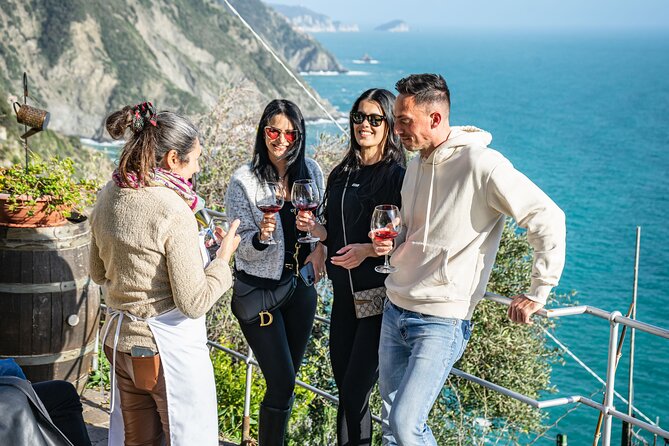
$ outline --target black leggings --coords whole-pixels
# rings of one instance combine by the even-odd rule
[[[295,385],[296,375],[302,362],[311,331],[316,310],[317,294],[314,286],[308,287],[298,278],[298,284],[294,294],[289,302],[273,312],[273,323],[268,326],[261,327],[257,321],[251,324],[240,323],[241,329],[259,364],[267,385],[267,389],[262,403],[268,407],[284,410],[289,408]]]
[[[353,299],[347,279],[345,283],[335,283],[330,332],[330,355],[334,377],[339,391],[339,402],[337,418],[337,437],[339,446],[370,445],[372,438],[372,422],[369,407],[369,397],[378,378],[378,354],[382,315],[373,316],[360,319],[356,319]]]

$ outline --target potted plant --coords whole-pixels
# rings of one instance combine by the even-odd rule
[[[85,207],[93,203],[98,186],[97,182],[89,180],[77,180],[74,176],[74,164],[71,158],[58,159],[53,157],[45,161],[34,154],[27,168],[19,164],[6,168],[0,168],[0,225],[15,227],[30,227],[53,226],[65,224],[68,219],[82,212]]]

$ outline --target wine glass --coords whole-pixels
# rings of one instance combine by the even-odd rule
[[[312,212],[314,210],[319,206],[320,200],[320,192],[314,181],[310,179],[303,180],[298,180],[293,183],[291,196],[291,200],[294,207],[300,211]],[[306,236],[298,238],[298,242],[303,243],[311,243],[319,241],[320,238],[313,236],[308,230]]]
[[[376,241],[392,240],[397,236],[400,230],[401,222],[400,212],[397,206],[393,205],[377,205],[374,210],[371,221],[371,230]],[[391,273],[397,271],[397,268],[390,265],[388,261],[388,256],[386,253],[384,261],[384,265],[375,266],[375,271],[382,273]]]
[[[219,216],[212,216],[212,220],[210,226],[211,229],[215,231],[216,228],[220,227],[225,233],[229,232],[230,225],[228,220],[227,217]]]
[[[215,227],[213,223],[213,219],[210,209],[202,208],[195,213],[195,217],[203,237],[204,246],[208,250],[211,259],[215,258],[215,253],[220,245],[215,233]]]
[[[284,204],[284,191],[281,183],[271,182],[263,182],[257,190],[255,198],[256,206],[262,213],[272,213],[274,214],[280,211]],[[271,232],[267,240],[260,240],[260,243],[268,245],[273,245],[277,242],[273,239],[273,235]]]

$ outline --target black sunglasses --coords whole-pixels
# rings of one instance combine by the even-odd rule
[[[363,123],[366,118],[368,122],[372,127],[379,127],[386,118],[385,116],[377,114],[371,114],[367,115],[361,112],[351,112],[350,116],[353,123],[359,125]]]

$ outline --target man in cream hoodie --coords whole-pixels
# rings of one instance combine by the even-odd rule
[[[514,297],[508,313],[511,320],[528,324],[531,315],[543,307],[552,288],[557,285],[564,264],[565,248],[565,215],[554,202],[498,152],[487,147],[492,138],[490,134],[474,127],[453,127],[449,126],[450,94],[443,76],[432,74],[409,75],[395,84],[399,94],[394,107],[395,129],[407,149],[421,152],[408,165],[402,188],[402,223],[404,227],[390,262],[398,269],[386,279],[388,299],[384,313],[380,344],[380,389],[383,401],[383,445],[437,445],[427,423],[427,417],[454,363],[461,357],[471,333],[471,318],[476,305],[483,297],[499,244],[506,215],[513,217],[520,226],[526,229],[534,254],[530,288],[527,293]],[[387,254],[392,249],[392,241],[373,241],[377,255]]]

